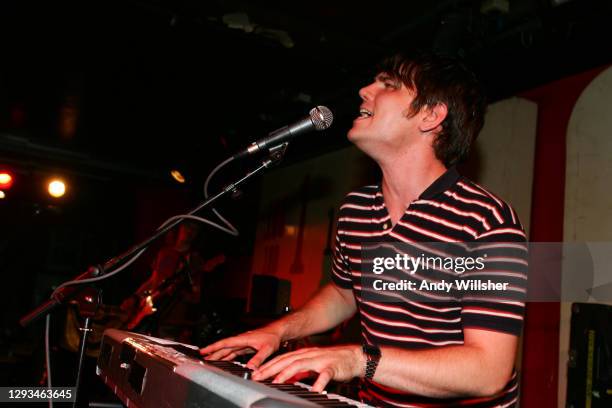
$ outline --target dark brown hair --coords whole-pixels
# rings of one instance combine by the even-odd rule
[[[407,87],[415,91],[416,95],[411,105],[411,112],[415,114],[425,107],[432,107],[438,104],[445,104],[449,113],[442,123],[442,130],[437,136],[433,144],[436,157],[448,167],[452,166],[462,161],[469,152],[470,148],[483,126],[486,107],[486,99],[483,88],[473,73],[465,65],[455,58],[429,54],[423,54],[410,58],[400,53],[386,59],[380,64],[378,72],[386,73],[396,80],[400,81]]]

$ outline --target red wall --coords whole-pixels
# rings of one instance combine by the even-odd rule
[[[566,145],[567,128],[573,108],[578,98],[587,85],[601,72],[608,67],[601,67],[581,74],[566,78],[524,93],[520,96],[538,103],[538,117],[534,169],[530,239],[534,242],[563,242]],[[525,321],[522,372],[521,406],[528,408],[534,407],[557,408],[557,393],[559,350],[559,325],[560,311],[558,303],[548,302],[532,302],[527,305]],[[537,271],[531,270],[530,280],[538,280]]]

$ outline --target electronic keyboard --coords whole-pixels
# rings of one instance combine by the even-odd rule
[[[198,347],[143,335],[114,329],[107,329],[104,333],[96,370],[98,374],[128,408],[134,407],[143,408],[153,407],[174,408],[184,407],[195,408],[207,407],[222,408],[229,407],[262,408],[317,407],[352,407],[367,408],[371,406],[336,394],[312,392],[309,385],[297,382],[293,384],[272,384],[271,380],[257,382],[250,379],[251,370],[240,363],[228,361],[206,361],[201,358]]]

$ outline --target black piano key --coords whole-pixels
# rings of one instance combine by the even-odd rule
[[[283,389],[281,388],[280,390],[296,395],[300,394],[305,395],[322,395],[322,394],[311,392],[302,388],[290,389]]]
[[[325,402],[332,401],[324,396],[316,395],[299,395],[299,397],[313,402]]]
[[[313,394],[315,395],[309,394],[298,394],[290,393],[291,395],[298,396],[298,397],[310,400],[319,401],[332,401],[336,399],[334,399],[328,398],[327,396],[320,394]],[[339,403],[339,400],[335,400],[338,401]]]
[[[299,397],[313,402],[318,402],[316,401],[324,402],[329,400],[325,397],[320,395],[299,395]]]
[[[293,389],[301,390],[305,390],[307,389],[300,386],[292,384],[284,383],[272,383],[272,382],[268,385],[270,386],[282,389],[282,388]]]
[[[338,400],[333,400],[321,398],[307,398],[301,397],[299,398],[303,398],[306,400],[316,404],[320,406],[333,407],[345,407],[350,406],[350,405]]]

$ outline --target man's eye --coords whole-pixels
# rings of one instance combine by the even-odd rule
[[[385,88],[397,88],[397,84],[396,86],[395,82],[389,81],[385,81],[384,84]]]

